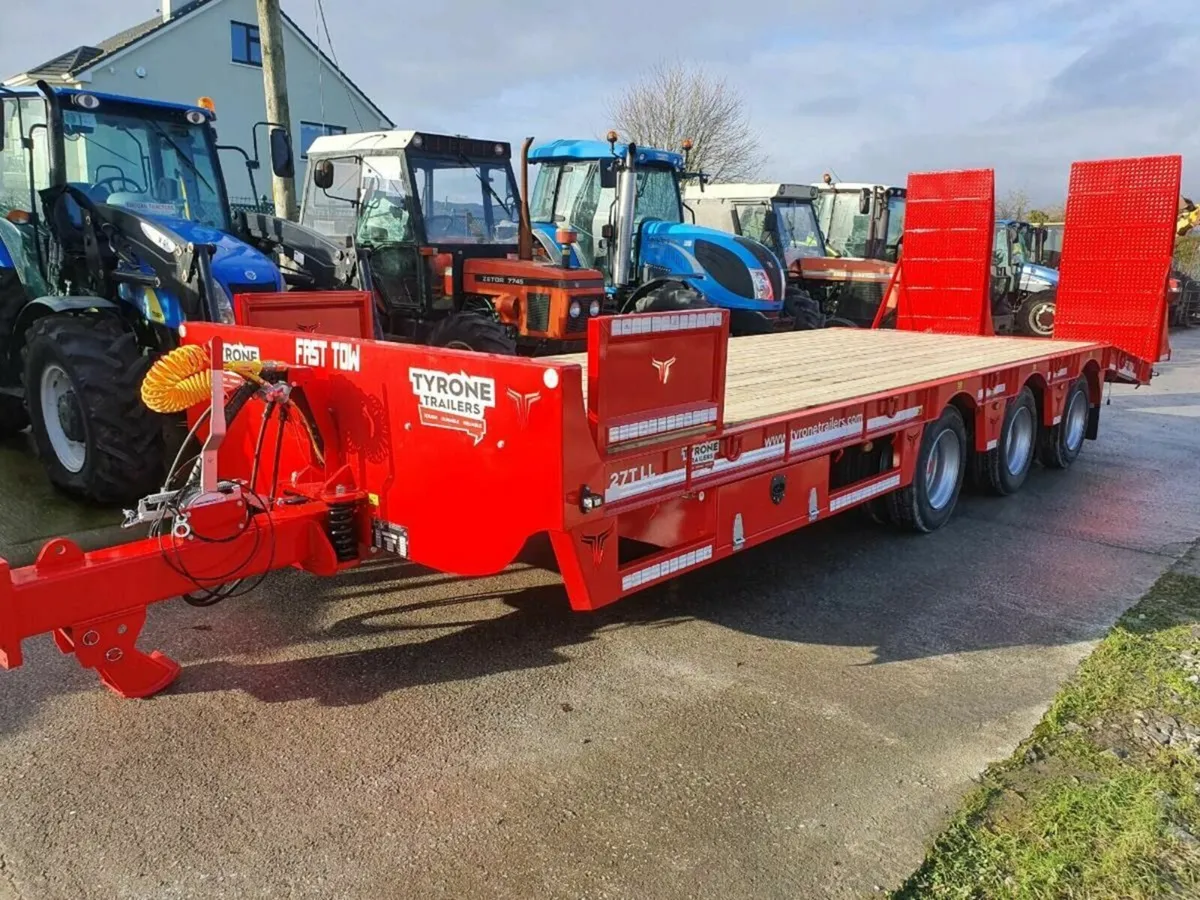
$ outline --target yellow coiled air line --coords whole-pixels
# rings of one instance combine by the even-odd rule
[[[173,350],[158,359],[147,373],[141,386],[141,399],[151,411],[163,414],[178,413],[211,401],[212,372],[208,348],[202,345],[184,345]],[[261,378],[262,362],[225,362],[223,369],[237,374],[251,382],[265,386],[266,382]],[[300,418],[319,462],[323,465],[325,459],[315,424],[302,409]],[[289,407],[294,401],[288,399]]]
[[[141,399],[151,411],[164,414],[178,413],[210,401],[212,388],[212,371],[208,349],[201,345],[185,345],[171,351],[156,361],[146,375],[141,386]],[[261,363],[243,362],[234,364],[226,363],[223,369],[235,372],[252,381],[260,381]]]

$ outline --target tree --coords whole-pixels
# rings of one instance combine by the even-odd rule
[[[678,150],[685,139],[693,142],[688,161],[689,169],[702,172],[714,181],[741,181],[753,177],[761,165],[762,155],[758,140],[751,126],[742,95],[722,79],[715,79],[680,62],[659,62],[631,84],[608,108],[609,120],[622,136],[639,144],[662,149]]]
[[[1007,192],[1004,196],[996,201],[996,214],[998,218],[1011,219],[1021,221],[1026,219],[1026,215],[1030,210],[1030,201],[1027,193],[1019,188]]]
[[[1028,221],[1036,225],[1042,225],[1048,222],[1063,222],[1065,217],[1065,207],[1061,204],[1053,206],[1030,210],[1028,214]]]

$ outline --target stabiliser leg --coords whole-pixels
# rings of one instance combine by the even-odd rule
[[[187,537],[152,538],[85,554],[74,542],[59,538],[46,543],[33,566],[12,570],[0,559],[0,669],[21,666],[23,639],[50,632],[61,652],[73,654],[81,666],[95,670],[105,685],[124,698],[149,697],[168,686],[181,671],[178,664],[160,652],[145,653],[136,647],[150,604],[191,592],[208,577],[213,585],[236,564],[239,579],[286,567],[298,567],[319,575],[331,575],[352,561],[339,561],[324,525],[330,508],[322,501],[312,500],[249,517],[240,493],[193,511],[197,532]],[[234,536],[218,540],[197,538],[197,534],[224,533],[204,530],[203,524],[222,520],[248,524],[234,526]]]

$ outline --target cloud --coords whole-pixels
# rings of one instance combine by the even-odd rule
[[[1200,189],[1200,118],[1194,111],[1200,31],[1193,0],[888,0],[762,0],[753,4],[731,4],[724,0],[662,0],[617,6],[524,0],[503,7],[481,0],[454,0],[398,7],[386,0],[324,0],[335,49],[345,69],[400,126],[519,141],[529,133],[540,138],[594,136],[607,130],[606,107],[637,74],[664,56],[682,59],[737,87],[745,97],[765,158],[763,175],[781,180],[812,181],[830,167],[846,179],[901,183],[909,170],[994,166],[1000,190],[1023,187],[1037,203],[1061,198],[1071,160],[1133,154],[1184,153],[1186,181]],[[80,43],[94,41],[155,13],[156,0],[134,0],[98,5],[69,0],[6,0],[5,28],[0,35],[0,57],[18,67],[36,64]],[[312,0],[284,0],[284,9],[316,39],[318,33]]]

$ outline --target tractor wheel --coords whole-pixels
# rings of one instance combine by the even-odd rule
[[[483,314],[468,312],[458,312],[447,317],[438,324],[428,340],[431,346],[485,353],[508,355],[516,355],[516,342],[506,328],[495,320]]]
[[[23,402],[20,398],[10,395],[0,395],[0,439],[10,438],[18,434],[28,427],[29,423],[28,415]]]
[[[783,307],[785,313],[793,319],[793,330],[813,330],[821,328],[825,325],[825,318],[819,303],[806,291],[796,288],[787,288]]]
[[[694,288],[680,281],[664,281],[634,301],[632,312],[639,313],[669,312],[712,307],[710,303]]]
[[[1030,336],[1048,338],[1053,336],[1055,305],[1055,295],[1049,292],[1039,292],[1026,298],[1015,315],[1015,327],[1018,333]]]
[[[24,368],[25,388],[36,447],[52,483],[64,492],[104,505],[131,503],[157,490],[164,478],[165,456],[162,418],[146,408],[140,399],[140,386],[150,363],[132,334],[112,317],[54,315],[38,320],[28,332]]]

